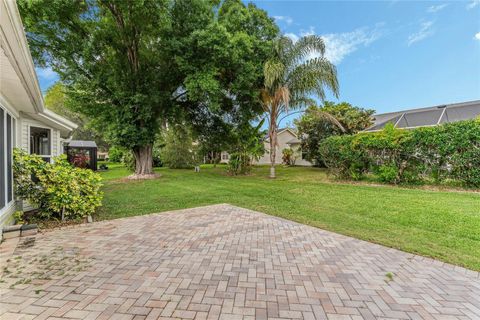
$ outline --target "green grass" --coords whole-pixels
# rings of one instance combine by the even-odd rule
[[[129,174],[126,169],[118,165],[110,165],[110,170],[101,174],[105,179],[103,207],[98,210],[98,219],[109,219],[221,203],[226,203],[259,211],[350,236],[438,259],[475,270],[480,270],[480,194],[472,192],[451,192],[361,184],[336,183],[328,178],[323,170],[315,168],[278,168],[277,179],[268,179],[268,167],[256,167],[250,176],[233,177],[226,175],[224,167],[203,166],[200,173],[189,170],[171,170],[163,168],[155,170],[163,176],[157,180],[141,181],[126,181],[122,178]]]

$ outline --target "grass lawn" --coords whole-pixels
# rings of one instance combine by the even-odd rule
[[[126,169],[118,165],[110,165],[110,170],[101,174],[105,179],[103,207],[99,209],[97,219],[109,219],[219,203],[227,203],[259,211],[358,238],[426,256],[434,257],[443,261],[480,271],[480,194],[471,192],[447,192],[361,184],[344,184],[332,182],[320,168],[278,168],[278,178],[274,180],[268,179],[268,167],[257,167],[250,176],[233,177],[225,175],[225,167],[202,167],[201,172],[196,174],[193,170],[172,170],[163,168],[156,170],[163,176],[159,179],[146,181],[126,181],[121,179],[129,174]]]

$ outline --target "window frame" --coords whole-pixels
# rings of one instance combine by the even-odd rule
[[[2,137],[5,151],[2,155],[4,158],[3,179],[0,183],[2,183],[4,187],[4,203],[0,203],[0,216],[9,210],[15,202],[14,186],[13,175],[13,150],[16,146],[16,132],[18,118],[11,112],[7,108],[0,104],[0,109],[4,112],[3,121],[3,130]],[[10,146],[11,150],[9,159],[9,153],[7,149],[9,145],[7,137],[10,136]],[[10,116],[10,134],[8,134],[8,121],[7,121]],[[12,167],[11,171],[9,173],[8,167],[9,161]],[[11,189],[9,190],[9,178],[10,178]]]
[[[49,155],[46,155],[34,154],[43,158],[48,158],[48,162],[50,163],[52,162],[53,154],[53,129],[45,126],[34,124],[29,124],[28,127],[28,146],[27,146],[29,155],[30,154],[32,154],[30,150],[31,150],[31,128],[37,128],[49,130]]]

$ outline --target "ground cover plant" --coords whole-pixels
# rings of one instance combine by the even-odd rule
[[[278,179],[267,179],[269,167],[254,166],[248,176],[229,176],[224,166],[202,166],[200,173],[193,170],[158,168],[156,172],[162,174],[160,179],[127,183],[123,179],[131,173],[121,165],[112,164],[109,171],[101,173],[105,181],[103,206],[97,212],[96,219],[109,219],[221,203],[228,203],[296,221],[306,224],[414,253],[432,257],[475,270],[480,270],[480,194],[473,192],[437,191],[360,183],[341,183],[328,177],[324,169],[305,167],[278,167],[279,172]]]

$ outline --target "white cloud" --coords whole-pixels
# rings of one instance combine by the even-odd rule
[[[435,13],[445,8],[448,4],[440,4],[438,5],[434,5],[430,6],[427,10],[427,12],[431,13]]]
[[[480,40],[480,32],[476,33],[474,37],[476,40]]]
[[[324,41],[326,49],[325,52],[325,57],[334,64],[338,64],[348,55],[352,53],[362,46],[366,47],[381,37],[383,33],[379,28],[384,26],[384,23],[375,24],[375,28],[358,28],[353,31],[344,33],[334,33],[321,35]],[[313,26],[308,29],[301,30],[300,35],[290,33],[284,34],[295,42],[302,36],[315,35],[315,30]],[[307,58],[310,59],[318,57],[318,53],[313,53]]]
[[[326,47],[325,57],[331,62],[338,65],[346,56],[354,52],[360,47],[364,47],[368,46],[373,42],[377,40],[383,35],[378,29],[360,28],[351,32],[345,33],[328,34],[321,36],[324,40]]]
[[[287,16],[274,16],[275,21],[278,22],[284,22],[288,25],[291,25],[293,23],[293,19],[291,17]]]
[[[286,33],[285,36],[289,38],[294,42],[298,41],[299,40],[299,36],[293,33]]]
[[[45,80],[53,80],[58,78],[58,74],[55,72],[49,67],[45,68],[36,68],[36,72],[39,78],[41,78]]]
[[[479,5],[480,5],[480,0],[474,0],[470,2],[466,7],[468,9],[472,9]]]
[[[303,38],[303,36],[307,36],[314,35],[315,33],[314,27],[312,26],[310,26],[308,30],[301,30],[300,34]]]
[[[432,29],[433,25],[433,21],[424,21],[426,22],[422,22],[420,26],[420,30],[410,35],[409,36],[407,41],[408,45],[409,46],[426,38],[433,35],[434,34],[434,30]]]

